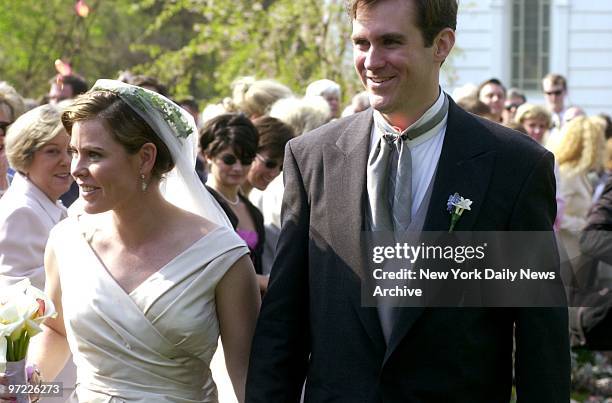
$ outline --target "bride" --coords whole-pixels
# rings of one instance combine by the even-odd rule
[[[52,299],[59,313],[57,318],[46,322],[44,331],[30,350],[29,361],[38,366],[43,378],[52,380],[62,368],[71,350],[77,367],[77,385],[74,400],[84,402],[217,402],[217,396],[209,365],[221,335],[227,368],[238,400],[244,402],[244,389],[251,341],[259,306],[259,291],[246,246],[232,230],[226,216],[201,184],[194,170],[196,152],[197,132],[193,119],[169,100],[153,92],[112,80],[99,80],[91,91],[78,98],[62,115],[62,121],[71,138],[70,145],[72,156],[71,172],[80,188],[83,213],[69,217],[52,230],[45,256],[46,292]]]

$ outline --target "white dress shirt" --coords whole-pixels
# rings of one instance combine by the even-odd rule
[[[413,140],[405,139],[404,144],[410,148],[412,160],[412,201],[411,212],[413,220],[423,200],[435,173],[440,157],[447,124],[448,114],[435,126],[432,129]],[[416,121],[406,129],[419,127],[431,119],[443,106],[445,93],[440,90],[440,95],[434,104]],[[382,134],[374,123],[371,135],[370,150],[370,154],[373,152]],[[380,113],[374,110],[374,119],[384,119]]]
[[[40,289],[44,289],[44,252],[50,229],[66,216],[66,210],[59,201],[54,203],[36,186],[21,174],[16,173],[10,186],[0,201],[0,286],[9,285],[28,277],[34,286]]]

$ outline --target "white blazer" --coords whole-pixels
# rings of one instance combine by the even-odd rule
[[[16,173],[10,186],[0,200],[0,287],[12,284],[25,278],[29,278],[34,286],[40,289],[44,289],[44,252],[50,229],[66,216],[66,210],[59,200],[55,204],[37,187],[21,174]]]

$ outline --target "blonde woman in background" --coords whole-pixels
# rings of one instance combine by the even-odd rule
[[[317,128],[330,121],[332,117],[330,108],[327,102],[323,97],[317,96],[299,98],[291,97],[278,100],[271,108],[269,115],[284,122],[293,128],[297,136]]]
[[[552,121],[550,112],[542,106],[526,103],[524,103],[517,108],[515,115],[515,122],[521,125],[527,134],[541,145],[545,144],[547,139],[548,131]]]
[[[66,217],[66,210],[59,200],[60,196],[68,190],[73,180],[70,172],[69,137],[60,121],[61,109],[57,106],[45,105],[36,108],[22,115],[11,125],[6,137],[6,149],[9,163],[16,172],[14,178],[5,194],[0,200],[0,288],[28,277],[34,286],[42,290],[45,286],[44,255],[45,248],[51,229],[61,220]],[[64,402],[74,388],[76,376],[76,367],[69,361],[56,380],[63,383],[64,397],[45,398],[45,402]]]
[[[310,83],[307,88],[305,94],[306,97],[319,96],[323,97],[329,105],[332,118],[338,118],[340,114],[341,90],[340,85],[333,81],[328,79],[322,79]]]
[[[6,150],[9,163],[16,171],[15,177],[5,195],[0,201],[0,273],[2,277],[0,284],[14,283],[28,277],[34,286],[43,289],[45,280],[43,262],[44,250],[51,228],[66,216],[66,210],[58,200],[61,195],[67,191],[73,180],[70,174],[70,157],[68,153],[69,138],[60,121],[60,111],[56,106],[44,105],[24,114],[11,126],[6,137]]]
[[[543,146],[546,142],[549,132],[548,130],[551,125],[552,121],[550,112],[543,106],[525,103],[516,108],[515,119],[515,123],[530,137]],[[557,213],[554,225],[555,230],[559,230],[565,208],[565,202],[561,192],[559,165],[555,160],[554,170],[556,182],[556,195]]]
[[[252,120],[268,114],[270,108],[274,103],[280,99],[290,97],[293,95],[292,91],[284,85],[274,80],[268,79],[260,80],[256,80],[252,77],[240,77],[232,83],[232,99],[229,105],[225,105],[227,112],[241,112],[245,114]]]
[[[567,252],[569,260],[577,257],[579,253],[578,239],[579,233],[585,225],[588,211],[591,206],[593,190],[588,174],[601,168],[603,161],[603,154],[605,142],[602,128],[586,117],[580,116],[567,123],[563,128],[560,142],[554,151],[557,162],[559,166],[561,195],[565,201],[565,210],[559,233]]]

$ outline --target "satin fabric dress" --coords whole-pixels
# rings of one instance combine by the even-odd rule
[[[101,262],[81,231],[77,217],[69,217],[52,231],[50,238],[58,262],[64,317],[68,340],[77,368],[77,385],[73,400],[82,402],[217,402],[217,393],[210,369],[210,362],[216,349],[219,336],[219,325],[216,313],[215,288],[228,269],[242,256],[248,253],[248,249],[232,230],[218,227],[197,241],[148,278],[129,294],[120,287]]]

